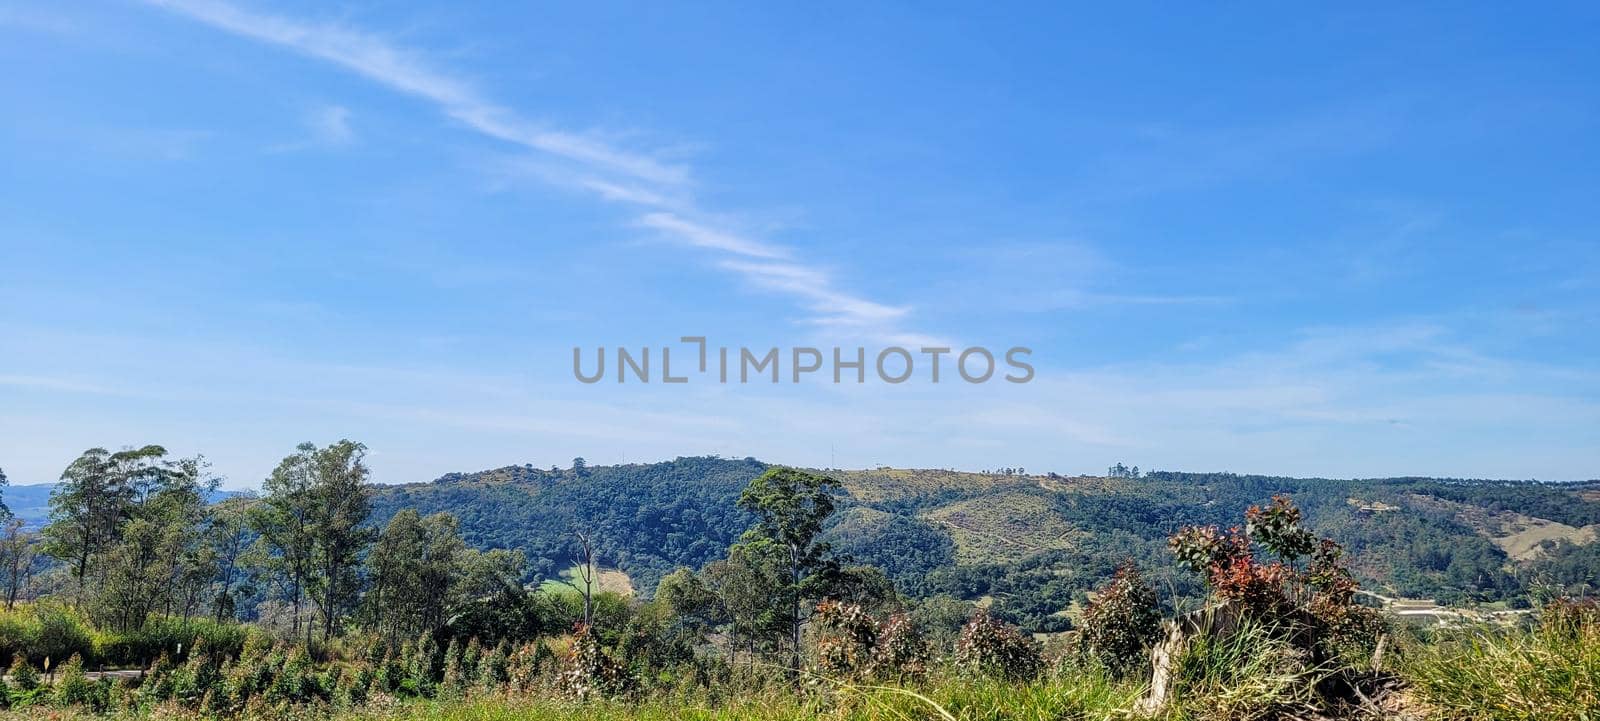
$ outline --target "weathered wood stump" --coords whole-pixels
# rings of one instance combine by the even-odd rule
[[[1229,639],[1243,629],[1249,619],[1243,606],[1224,602],[1181,615],[1163,623],[1163,637],[1151,650],[1151,672],[1149,690],[1137,705],[1137,711],[1147,715],[1157,715],[1172,699],[1175,667],[1189,645],[1198,638]],[[1339,673],[1325,674],[1316,681],[1316,692],[1326,703],[1361,706],[1365,711],[1382,714],[1376,701],[1397,687],[1397,680],[1381,672],[1388,636],[1380,635],[1368,669],[1342,668]],[[1316,644],[1313,631],[1314,621],[1304,616],[1279,618],[1268,630],[1277,639],[1302,653],[1308,668],[1317,668],[1328,662],[1327,652]]]
[[[1163,622],[1163,639],[1152,648],[1150,690],[1137,706],[1140,713],[1154,714],[1162,709],[1169,700],[1174,665],[1190,641],[1200,635],[1226,636],[1236,632],[1242,619],[1236,607],[1225,602],[1184,614]]]

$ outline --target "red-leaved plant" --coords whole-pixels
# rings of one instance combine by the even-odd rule
[[[928,643],[909,615],[902,613],[880,620],[856,604],[825,600],[818,605],[815,617],[819,631],[817,645],[819,669],[830,676],[840,679],[884,678],[903,679],[919,677],[925,674],[929,657]]]
[[[1044,662],[1038,644],[1014,627],[992,617],[985,611],[981,610],[974,614],[963,628],[955,648],[955,662],[958,667],[969,673],[991,676],[1013,681],[1029,681],[1037,677],[1044,668]]]
[[[1376,614],[1354,603],[1358,584],[1343,563],[1343,549],[1334,540],[1320,539],[1303,525],[1303,515],[1287,496],[1276,495],[1268,506],[1252,506],[1245,512],[1245,528],[1233,527],[1224,533],[1214,526],[1183,528],[1169,539],[1169,546],[1179,560],[1203,576],[1213,595],[1261,617],[1291,623],[1310,631],[1320,640],[1339,645],[1354,643],[1364,647],[1374,643],[1382,625]],[[1257,547],[1277,558],[1264,562],[1257,557]]]
[[[1127,673],[1145,661],[1145,651],[1159,637],[1161,616],[1156,591],[1144,582],[1136,566],[1130,561],[1118,568],[1110,582],[1098,592],[1085,609],[1078,639],[1081,651],[1101,664],[1109,671],[1119,674]]]

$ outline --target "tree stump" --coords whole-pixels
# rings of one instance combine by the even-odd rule
[[[1192,638],[1203,635],[1230,635],[1238,629],[1240,620],[1239,613],[1232,605],[1226,602],[1184,614],[1163,622],[1163,638],[1151,650],[1151,678],[1147,694],[1139,703],[1137,709],[1142,714],[1153,715],[1165,707],[1170,697],[1174,665]]]

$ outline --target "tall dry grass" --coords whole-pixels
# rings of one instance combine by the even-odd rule
[[[1569,626],[1554,624],[1532,630],[1491,628],[1468,629],[1442,633],[1428,643],[1410,648],[1405,672],[1417,696],[1431,706],[1440,721],[1471,720],[1496,721],[1594,721],[1600,718],[1600,623],[1590,622]]]

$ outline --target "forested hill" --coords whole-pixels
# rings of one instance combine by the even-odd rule
[[[526,553],[534,576],[551,576],[575,556],[575,532],[582,531],[594,539],[604,564],[622,569],[648,593],[658,578],[679,566],[697,567],[717,558],[750,525],[750,517],[735,505],[743,487],[768,467],[750,458],[743,461],[698,457],[653,464],[633,464],[541,470],[530,466],[510,466],[481,472],[449,474],[430,483],[378,487],[373,500],[373,521],[380,525],[400,509],[413,508],[423,515],[443,511],[457,516],[464,540],[481,549],[506,548]]]
[[[845,490],[829,531],[835,546],[861,563],[882,567],[905,593],[991,599],[1000,613],[1036,628],[1048,628],[1060,612],[1109,575],[1117,564],[1132,557],[1177,595],[1197,592],[1189,575],[1173,572],[1164,539],[1183,524],[1234,524],[1244,509],[1280,493],[1290,494],[1305,511],[1312,527],[1345,543],[1364,582],[1391,593],[1453,601],[1506,601],[1518,603],[1536,586],[1591,590],[1600,574],[1600,483],[1554,484],[1414,478],[1342,480],[1161,472],[1117,477],[969,473],[937,470],[832,471]],[[455,513],[467,541],[480,547],[524,550],[536,575],[550,575],[571,561],[575,531],[583,530],[597,540],[603,564],[624,570],[641,592],[649,593],[661,575],[680,565],[696,567],[716,558],[748,527],[750,518],[735,506],[742,487],[768,467],[757,461],[696,457],[661,463],[543,470],[524,465],[443,477],[431,483],[378,487],[373,521],[380,524],[401,508]]]

